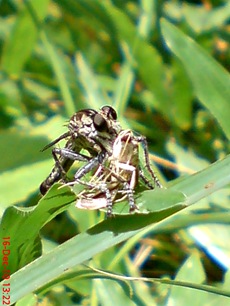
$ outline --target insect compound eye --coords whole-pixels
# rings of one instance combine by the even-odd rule
[[[107,131],[108,129],[107,123],[105,119],[99,114],[96,114],[94,117],[93,122],[96,129],[96,130],[101,132],[103,131]]]
[[[103,106],[101,109],[106,116],[106,117],[110,119],[115,120],[117,119],[117,114],[115,110],[110,106]]]

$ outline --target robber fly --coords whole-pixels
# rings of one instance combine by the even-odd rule
[[[109,106],[104,106],[98,111],[91,109],[87,109],[76,112],[70,119],[68,126],[68,131],[43,148],[43,151],[56,144],[63,139],[67,140],[65,147],[61,149],[57,148],[53,148],[52,153],[55,163],[55,164],[48,177],[44,180],[40,186],[40,190],[42,194],[45,194],[52,185],[61,179],[65,182],[66,174],[74,162],[75,160],[87,162],[86,164],[81,172],[79,172],[79,179],[103,161],[106,155],[112,155],[112,144],[114,140],[120,132],[121,128],[119,123],[117,120],[117,115],[115,110]],[[86,150],[89,154],[89,156],[80,153],[82,149]]]
[[[134,191],[140,178],[148,188],[152,189],[156,186],[162,189],[162,186],[151,168],[149,159],[147,142],[145,136],[135,136],[131,130],[122,130],[115,139],[112,148],[112,155],[106,157],[103,164],[98,165],[96,171],[89,181],[88,183],[78,179],[79,176],[78,171],[75,176],[75,181],[69,183],[66,185],[73,185],[77,183],[85,185],[86,189],[81,192],[78,196],[76,207],[83,209],[94,209],[107,208],[107,216],[112,216],[112,206],[114,202],[122,201],[123,199],[127,198],[129,203],[130,213],[138,209],[134,200]],[[145,164],[148,172],[153,180],[154,185],[145,177],[143,169],[140,165],[139,152],[139,145],[142,144],[144,150]]]

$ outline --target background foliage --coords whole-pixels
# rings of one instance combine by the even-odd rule
[[[95,304],[104,305],[163,305],[192,303],[198,305],[216,305],[222,302],[229,306],[230,262],[229,233],[229,203],[230,161],[229,156],[222,160],[229,153],[230,119],[229,30],[230,5],[228,1],[156,1],[152,0],[128,1],[70,0],[54,1],[42,0],[20,1],[0,1],[0,144],[3,154],[0,160],[0,205],[2,220],[0,231],[1,237],[11,237],[11,251],[9,266],[11,273],[11,303],[17,301],[17,305],[34,305],[40,300],[49,305]],[[106,104],[113,105],[116,109],[123,127],[135,130],[147,137],[153,162],[161,182],[169,188],[163,194],[156,191],[138,194],[137,203],[150,211],[149,215],[117,216],[113,219],[101,222],[104,218],[103,212],[77,210],[73,203],[75,198],[68,188],[58,190],[56,185],[42,200],[37,188],[47,175],[53,164],[50,151],[40,153],[41,148],[66,130],[64,125],[73,113],[84,108],[99,108]],[[170,279],[196,284],[196,289],[174,286]],[[121,275],[139,278],[134,281],[123,279]],[[220,159],[219,164],[210,165]],[[191,175],[201,170],[197,175]],[[200,284],[212,285],[207,287]]]

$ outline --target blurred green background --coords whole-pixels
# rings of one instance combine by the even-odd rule
[[[53,166],[51,151],[39,152],[45,145],[67,130],[65,125],[72,114],[80,109],[89,108],[99,109],[102,105],[111,105],[117,110],[119,119],[124,128],[130,128],[147,137],[153,166],[163,185],[168,187],[198,171],[208,168],[212,163],[228,155],[230,147],[230,80],[228,71],[230,66],[230,4],[228,0],[178,1],[174,0],[168,1],[144,0],[140,1],[75,0],[50,1],[46,0],[20,1],[0,1],[0,144],[2,155],[0,162],[0,207],[5,226],[13,228],[13,218],[7,209],[14,205],[28,208],[36,205],[40,197],[38,188]],[[181,212],[179,219],[171,219],[173,226],[170,230],[163,226],[157,235],[150,231],[128,246],[129,240],[94,257],[90,265],[126,275],[179,279],[199,284],[204,283],[229,289],[230,281],[230,251],[229,210],[230,206],[229,177],[223,175],[225,188],[201,200],[193,207]],[[81,278],[60,279],[36,292],[37,296],[30,294],[17,305],[34,305],[38,300],[47,305],[115,305],[170,305],[174,303],[181,305],[216,305],[222,302],[230,306],[229,298],[201,291],[144,282],[122,285],[110,280],[87,278],[87,273]],[[38,225],[34,241],[36,253],[21,262],[27,263],[79,233],[83,232],[104,218],[103,213],[82,211],[70,206],[61,213],[57,212],[44,227]],[[113,263],[115,254],[122,254],[118,264]],[[74,270],[76,274],[87,269],[78,265]],[[17,239],[17,226],[11,234],[12,240]],[[22,267],[22,263],[15,266],[13,272]],[[35,225],[29,220],[28,230]],[[21,260],[22,255],[18,254],[17,262]]]

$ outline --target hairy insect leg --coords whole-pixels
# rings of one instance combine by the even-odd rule
[[[90,159],[90,157],[79,153],[77,153],[67,148],[61,148],[63,149],[55,148],[52,151],[53,159],[54,157],[56,167],[59,168],[60,171],[63,175],[64,177],[66,174],[66,172],[63,167],[61,162],[58,158],[57,155],[59,155],[64,158],[73,161],[71,162],[77,161],[81,161],[88,162]]]
[[[117,164],[118,169],[127,171],[131,173],[130,182],[126,182],[125,178],[120,175],[120,173],[116,173],[102,164],[97,169],[94,175],[89,182],[78,181],[78,183],[85,185],[90,190],[87,194],[87,190],[84,196],[76,203],[78,203],[77,207],[89,209],[92,207],[95,209],[105,207],[107,207],[107,217],[110,217],[112,215],[112,211],[113,203],[117,193],[123,194],[128,199],[130,210],[129,208],[130,213],[139,208],[135,205],[134,194],[133,189],[136,183],[136,168],[131,165],[122,163]],[[94,198],[94,195],[97,195],[96,190],[103,194],[103,196],[98,196]],[[104,203],[102,207],[99,201],[100,197]],[[80,178],[79,171],[75,176]],[[74,184],[74,182],[71,182],[66,185]],[[88,165],[85,165],[84,168],[88,168]],[[85,169],[80,169],[80,172]]]
[[[149,189],[154,189],[154,187],[151,183],[145,176],[142,169],[141,168],[140,166],[139,168],[139,175],[142,180],[143,181],[145,185],[149,187]]]
[[[106,204],[107,212],[106,214],[107,218],[112,216],[112,204],[113,206],[112,196],[110,191],[109,188],[108,188],[106,183],[103,183],[99,185],[98,188],[101,192],[105,194],[106,200]]]
[[[89,158],[85,159],[80,153],[81,149],[85,149],[90,155],[94,157],[100,152],[104,150],[111,154],[113,140],[115,139],[121,130],[121,126],[117,120],[117,115],[115,110],[109,106],[104,106],[98,111],[91,109],[87,109],[77,112],[70,118],[68,126],[68,131],[44,147],[42,151],[46,150],[48,148],[53,146],[62,140],[67,140],[67,142],[64,149],[57,149],[53,151],[53,155],[55,162],[55,164],[49,175],[42,183],[40,187],[41,194],[45,194],[47,191],[53,184],[61,179],[65,182],[66,174],[73,164],[74,160],[81,160],[88,162]]]
[[[137,183],[137,179],[138,172],[136,167],[130,164],[127,164],[122,162],[118,162],[117,164],[116,162],[116,172],[118,172],[115,176],[112,170],[111,175],[115,177],[120,183],[123,187],[123,190],[120,192],[125,192],[126,196],[127,196],[130,208],[130,213],[139,208],[135,205],[134,194],[134,189]],[[118,174],[122,173],[121,174],[121,175]]]
[[[126,182],[122,185],[124,186],[124,190],[127,195],[128,200],[129,204],[129,211],[132,212],[136,210],[137,208],[138,210],[138,208],[135,203],[134,197],[134,193],[132,188],[130,188],[130,185]]]
[[[136,186],[137,174],[137,168],[132,165],[118,162],[113,170],[109,169],[107,169],[107,173],[109,170],[111,177],[115,178],[117,182],[117,186],[113,189],[116,190],[117,187],[117,192],[120,193],[125,193],[125,195],[128,199],[130,209],[128,211],[132,212],[139,208],[135,205],[134,194],[134,187]],[[127,182],[126,180],[127,178],[123,177],[119,172],[123,170],[127,175],[127,171],[131,173],[131,175]],[[108,183],[106,184],[108,191],[110,191]],[[107,197],[107,202],[109,203],[109,201]],[[112,182],[114,183],[113,179],[112,181]],[[109,208],[109,204],[107,205]],[[116,172],[112,171],[115,170]],[[109,209],[112,209],[112,205],[111,208]],[[106,169],[105,167],[104,170]]]
[[[147,169],[154,181],[157,187],[162,188],[163,188],[159,180],[152,169],[150,164],[149,155],[148,146],[146,138],[143,136],[135,137],[137,138],[135,139],[143,145],[145,161],[145,166],[146,164]],[[143,180],[143,177],[142,178]]]
[[[77,171],[74,176],[74,180],[66,184],[65,185],[69,186],[74,185],[77,183],[84,185],[88,187],[94,187],[94,184],[92,184],[89,182],[88,182],[81,180],[84,176],[97,167],[102,163],[106,156],[106,152],[100,152],[97,157],[92,158],[84,165],[79,169]]]
[[[40,188],[40,193],[44,195],[53,184],[58,181],[62,178],[65,182],[66,173],[73,163],[73,162],[77,160],[80,161],[84,161],[88,162],[91,158],[87,156],[79,153],[75,153],[75,152],[67,148],[59,149],[60,148],[55,148],[52,150],[52,154],[55,162],[55,166],[53,168],[49,176],[41,183]],[[60,155],[63,159],[64,160],[60,160],[57,155]]]
[[[54,154],[57,159],[57,156],[55,155],[59,155],[63,157],[68,158],[74,161],[88,161],[93,157],[90,157],[80,153],[77,153],[75,152],[70,149],[66,148],[58,149],[60,148],[55,148],[52,150],[52,154]]]
[[[104,152],[100,152],[98,155],[90,160],[89,161],[88,163],[83,166],[75,173],[74,177],[75,181],[79,182],[79,180],[92,170],[96,168],[98,165],[102,163],[106,156],[106,153]]]

